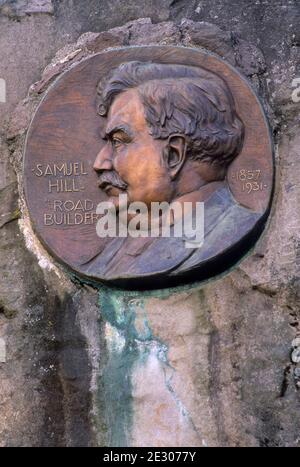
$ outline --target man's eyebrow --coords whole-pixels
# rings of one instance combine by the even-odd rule
[[[107,127],[105,134],[105,136],[110,136],[119,131],[121,131],[125,133],[130,137],[132,137],[132,132],[129,127],[125,124],[118,124],[120,125],[115,125],[112,127]]]

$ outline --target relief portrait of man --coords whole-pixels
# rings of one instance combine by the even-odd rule
[[[219,254],[230,250],[232,243],[237,244],[255,226],[261,215],[239,204],[231,193],[226,176],[229,166],[240,154],[244,143],[245,127],[237,113],[231,91],[223,78],[203,68],[176,64],[129,61],[112,70],[108,77],[98,85],[99,113],[105,120],[103,139],[105,143],[95,158],[94,169],[98,175],[99,187],[117,207],[119,194],[126,194],[130,203],[138,201],[150,206],[152,202],[204,202],[204,244],[199,248],[185,248],[184,238],[171,237],[167,238],[114,238],[95,256],[83,266],[86,274],[111,280],[139,277],[177,276],[190,273],[213,261]]]

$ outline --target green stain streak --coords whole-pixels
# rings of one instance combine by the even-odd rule
[[[131,373],[133,365],[138,357],[138,353],[135,347],[126,345],[121,353],[114,351],[110,353],[107,362],[103,370],[101,378],[101,384],[103,392],[101,399],[103,400],[103,406],[105,413],[107,436],[107,445],[113,447],[123,447],[130,446],[130,434],[133,421],[132,398],[132,390]]]
[[[125,292],[102,287],[99,291],[99,305],[102,317],[106,322],[106,334],[107,360],[102,372],[101,383],[103,393],[102,397],[105,414],[107,430],[107,445],[114,447],[120,447],[130,446],[130,435],[133,423],[132,376],[135,365],[144,364],[150,351],[149,344],[152,339],[152,333],[147,320],[145,309],[145,300],[142,295],[131,292]]]
[[[97,426],[104,435],[106,446],[115,447],[122,447],[131,446],[131,435],[134,418],[133,391],[132,378],[134,369],[146,365],[150,353],[155,354],[156,358],[168,366],[167,354],[168,350],[165,344],[154,336],[147,319],[145,304],[149,298],[166,299],[175,294],[190,290],[194,287],[199,287],[199,284],[188,285],[149,291],[134,290],[130,291],[104,285],[72,275],[72,280],[77,283],[91,285],[99,290],[99,307],[102,319],[105,323],[106,332],[105,336],[106,352],[106,361],[101,371],[98,382],[98,401],[101,414],[104,418],[103,422]]]
[[[145,298],[132,292],[117,291],[112,289],[103,288],[99,292],[99,304],[102,315],[106,321],[119,330],[119,332],[123,335],[127,342],[132,344],[135,339],[142,341],[148,340],[152,338],[152,333],[148,324],[145,311]]]

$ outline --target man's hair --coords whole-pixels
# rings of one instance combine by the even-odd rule
[[[199,67],[171,64],[161,64],[145,62],[131,61],[122,64],[112,71],[105,81],[100,81],[97,90],[100,101],[98,105],[98,114],[105,116],[114,98],[119,94],[130,89],[137,89],[145,108],[145,118],[149,127],[151,136],[156,139],[165,139],[174,134],[181,134],[185,136],[187,141],[187,156],[192,158],[217,164],[226,168],[240,152],[243,144],[244,136],[244,126],[236,112],[233,97],[225,81],[214,73]]]

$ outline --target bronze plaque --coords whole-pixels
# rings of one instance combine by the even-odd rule
[[[203,51],[182,47],[152,46],[117,49],[94,55],[77,64],[61,76],[48,91],[36,111],[27,136],[24,166],[25,194],[34,230],[49,252],[75,272],[91,280],[101,281],[124,287],[154,288],[206,279],[229,268],[249,250],[262,232],[270,207],[274,170],[270,133],[261,105],[247,81],[234,69],[219,58]],[[166,203],[169,222],[168,234],[162,234],[163,210],[156,211],[156,218],[151,216],[157,203]],[[116,217],[117,227],[109,230],[109,235],[103,235],[103,228],[109,224],[104,205]],[[185,213],[192,223],[191,231],[174,232],[178,225],[182,225]],[[136,208],[140,203],[149,209],[147,216]],[[130,224],[135,226],[135,235],[125,228]],[[157,220],[155,235],[149,227]]]

